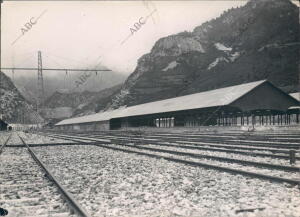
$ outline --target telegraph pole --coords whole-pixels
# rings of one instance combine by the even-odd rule
[[[44,85],[43,80],[42,63],[42,58],[41,51],[38,51],[38,84],[37,82],[38,88],[37,87],[38,91],[38,97],[37,108],[38,112],[43,106],[44,94]]]

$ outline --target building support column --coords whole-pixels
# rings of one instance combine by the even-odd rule
[[[274,115],[270,114],[270,125],[273,125],[273,116]]]
[[[284,123],[286,126],[287,122],[287,114],[284,114]]]
[[[243,125],[243,115],[242,113],[240,123],[242,127]]]

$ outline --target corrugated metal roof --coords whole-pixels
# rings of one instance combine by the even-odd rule
[[[117,118],[134,116],[152,114],[185,110],[204,108],[227,105],[244,95],[253,89],[266,81],[267,80],[263,80],[239,85],[222,88],[183,96],[142,104],[125,108],[101,113],[63,120],[55,125],[62,125],[80,123],[94,122],[101,121],[109,120],[113,118]]]
[[[176,111],[204,108],[227,105],[244,95],[254,88],[266,81],[264,80],[260,81],[223,88],[193,94],[174,98],[167,99],[139,105],[128,107],[116,114],[115,118],[151,114],[167,112]]]
[[[86,123],[93,122],[106,121],[112,119],[116,113],[117,113],[121,110],[119,109],[115,110],[109,111],[84,116],[67,119],[61,121],[56,124],[57,126],[62,125],[66,125],[80,123]]]
[[[300,101],[300,92],[296,92],[294,93],[288,94],[293,97],[299,101]]]

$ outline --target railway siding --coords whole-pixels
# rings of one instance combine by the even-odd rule
[[[200,159],[191,159],[191,157],[186,155],[191,155],[195,156],[197,154],[189,154],[180,152],[177,152],[175,158],[174,157],[175,151],[168,151],[160,149],[155,150],[154,148],[127,145],[126,142],[121,144],[127,148],[120,147],[115,147],[113,141],[109,140],[97,139],[87,137],[56,135],[54,137],[62,138],[66,138],[75,141],[79,141],[82,143],[87,144],[91,141],[98,146],[103,147],[109,148],[114,150],[123,151],[129,153],[134,153],[151,157],[158,158],[162,158],[166,159],[170,161],[183,163],[191,165],[196,166],[204,167],[232,173],[241,174],[249,176],[261,178],[279,182],[285,182],[293,184],[299,184],[299,175],[298,168],[289,169],[294,171],[294,173],[274,170],[269,169],[272,165],[267,165],[264,163],[258,164],[258,162],[254,162],[249,166],[250,162],[239,160],[229,159],[228,157],[225,161],[224,158],[220,163],[220,159],[216,160],[217,157],[209,159],[202,158]],[[284,171],[283,166],[273,164],[273,168],[277,167]],[[103,144],[94,143],[98,141]],[[137,149],[144,149],[142,150],[135,150]],[[160,152],[158,154],[154,152]],[[237,161],[239,161],[237,165]]]
[[[263,208],[255,212],[262,216],[270,216],[285,215],[296,216],[300,205],[300,200],[296,195],[300,193],[297,186],[266,181],[239,175],[233,175],[219,171],[184,165],[160,159],[155,159],[135,154],[111,150],[107,148],[85,145],[61,146],[34,147],[35,151],[49,166],[57,176],[71,192],[76,192],[75,198],[80,200],[85,208],[91,212],[93,216],[196,216],[231,216],[236,215],[237,210]],[[243,211],[236,216],[244,216]],[[118,146],[110,145],[117,149]]]

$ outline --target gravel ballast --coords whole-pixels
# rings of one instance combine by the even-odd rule
[[[46,178],[44,173],[31,157],[26,148],[17,148],[5,147],[0,157],[0,207],[6,209],[8,213],[7,217],[51,216],[55,216],[68,217],[72,216],[68,207],[62,198],[56,187]]]
[[[239,175],[232,175],[227,173],[170,162],[162,159],[160,160],[134,154],[130,154],[99,147],[74,145],[75,146],[39,147],[33,149],[49,167],[54,174],[93,216],[171,216],[271,216],[300,216],[300,192],[298,186],[292,186],[288,184],[275,183],[254,178],[250,178]]]

